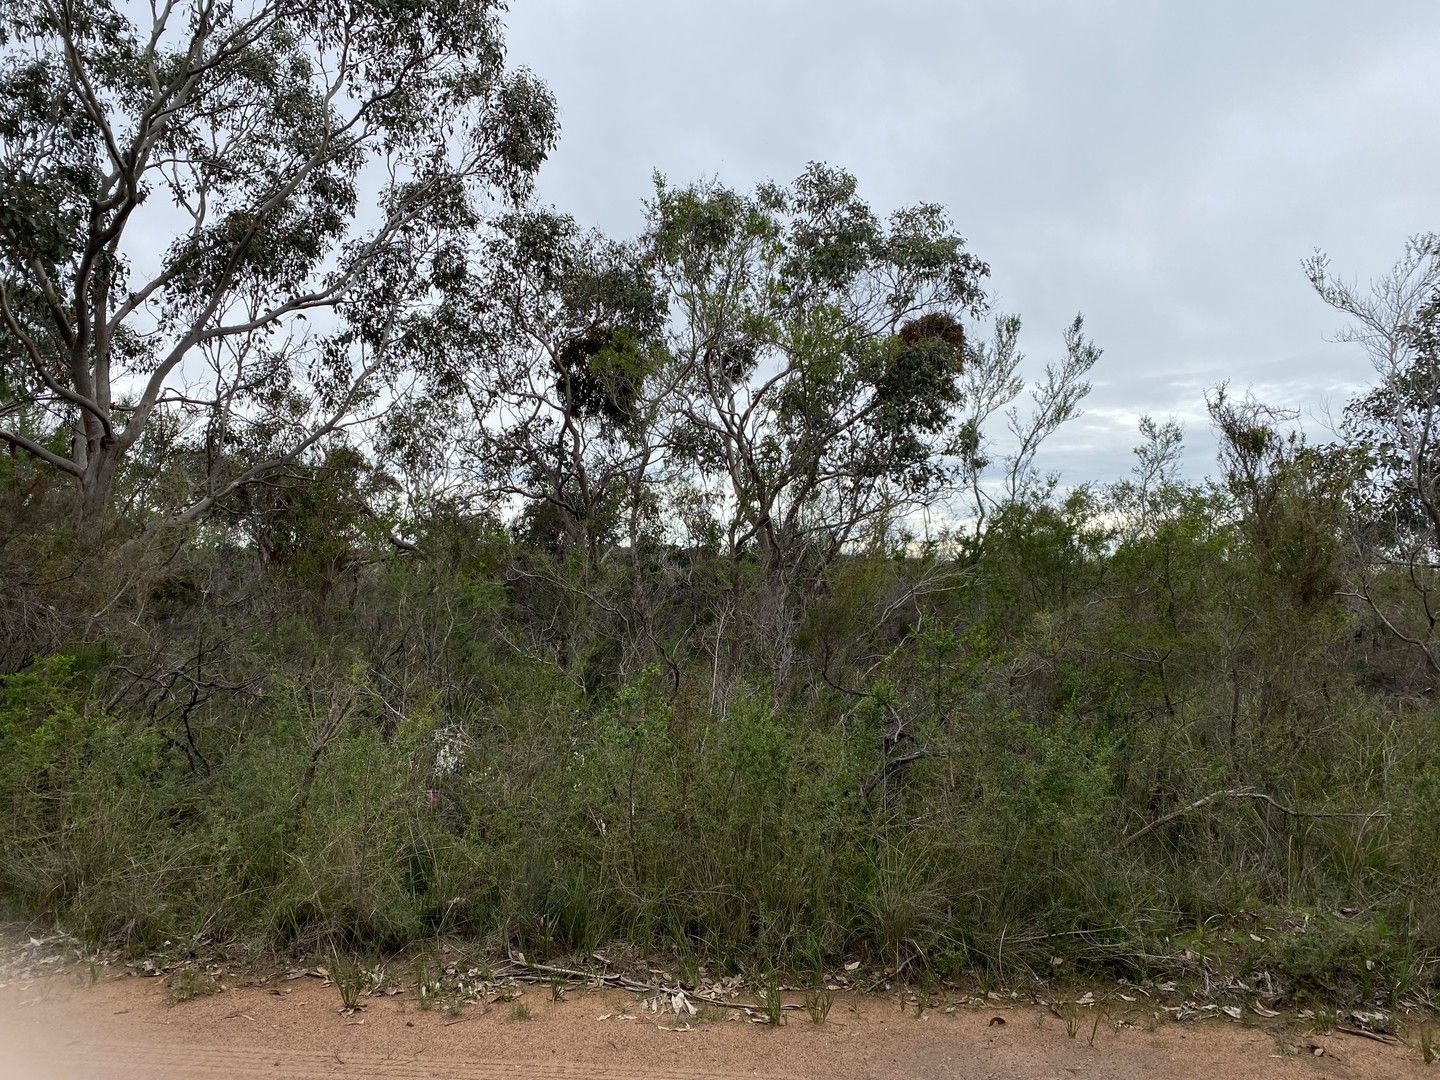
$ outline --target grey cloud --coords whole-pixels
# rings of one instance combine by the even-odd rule
[[[1025,316],[1027,353],[1036,369],[1058,351],[1060,329],[1078,309],[1105,350],[1085,421],[1056,443],[1049,463],[1070,482],[1113,479],[1128,470],[1138,414],[1177,415],[1188,423],[1192,475],[1207,469],[1211,447],[1203,425],[1203,389],[1220,381],[1311,413],[1365,384],[1371,373],[1359,353],[1325,341],[1338,322],[1310,293],[1298,264],[1317,245],[1362,277],[1383,270],[1411,232],[1440,227],[1440,100],[1433,67],[1440,50],[1440,7],[1431,3],[1006,3],[636,0],[521,0],[510,15],[512,59],[544,76],[559,96],[566,132],[541,182],[541,196],[610,231],[636,229],[653,168],[680,180],[716,175],[735,185],[794,176],[812,158],[849,167],[878,208],[923,199],[944,203],[992,270],[997,305]]]

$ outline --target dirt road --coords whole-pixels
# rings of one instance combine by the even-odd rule
[[[1091,1047],[1089,1025],[1070,1038],[1061,1020],[1033,1006],[902,1014],[893,999],[838,1000],[826,1025],[816,1027],[798,1012],[779,1030],[724,1018],[675,1031],[620,992],[572,992],[555,1004],[543,986],[527,993],[532,1019],[518,1020],[508,1004],[459,1015],[420,1010],[411,994],[374,999],[356,1016],[339,1015],[335,989],[311,978],[278,988],[244,987],[171,1006],[159,979],[102,977],[96,984],[73,972],[0,987],[0,1077],[33,1080],[65,1078],[308,1077],[590,1080],[738,1080],[742,1078],[1019,1078],[1341,1078],[1435,1077],[1414,1046],[1391,1046],[1348,1035],[1316,1036],[1223,1023],[1161,1025],[1157,1030],[1101,1024]]]

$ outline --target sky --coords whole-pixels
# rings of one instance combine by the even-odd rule
[[[812,160],[843,166],[858,176],[862,194],[881,212],[921,200],[945,204],[974,252],[990,264],[994,307],[1022,315],[1030,374],[1060,355],[1061,330],[1078,310],[1104,352],[1083,417],[1055,437],[1042,462],[1067,484],[1118,479],[1130,469],[1139,416],[1174,417],[1186,426],[1186,474],[1200,477],[1214,462],[1203,397],[1217,383],[1296,411],[1311,434],[1374,375],[1357,347],[1332,342],[1343,321],[1313,296],[1301,260],[1321,247],[1344,274],[1365,282],[1398,259],[1407,235],[1440,229],[1440,3],[1268,0],[1026,2],[1022,0],[514,0],[508,20],[511,62],[540,74],[558,97],[563,127],[560,145],[540,175],[539,198],[617,236],[637,232],[654,169],[678,183],[710,177],[744,189],[764,179],[791,180]]]

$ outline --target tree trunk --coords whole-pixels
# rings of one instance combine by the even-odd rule
[[[118,464],[118,447],[112,442],[98,446],[87,462],[84,474],[78,480],[78,493],[75,512],[75,527],[77,535],[85,542],[96,540],[103,530],[109,507],[115,471]]]

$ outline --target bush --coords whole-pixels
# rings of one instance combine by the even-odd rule
[[[756,561],[730,568],[704,552],[681,590],[663,559],[599,570],[524,549],[491,524],[451,527],[425,559],[347,563],[345,584],[294,597],[296,561],[268,570],[228,541],[197,539],[133,595],[137,607],[68,651],[46,653],[0,680],[0,893],[9,906],[139,950],[208,943],[304,952],[380,953],[452,935],[533,955],[584,954],[613,943],[765,979],[784,971],[807,983],[849,958],[910,975],[1009,979],[1054,973],[1159,975],[1167,952],[1268,911],[1285,932],[1234,933],[1230,958],[1272,972],[1293,995],[1349,1001],[1391,996],[1433,971],[1440,951],[1440,787],[1433,708],[1365,680],[1375,645],[1349,610],[1307,594],[1303,606],[1263,579],[1220,494],[1186,490],[1144,530],[1121,528],[1092,494],[1006,512],[985,536],[942,554],[873,549],[818,572],[788,615]],[[662,592],[644,634],[613,613],[632,610]],[[1241,788],[1274,800],[1220,797]]]

